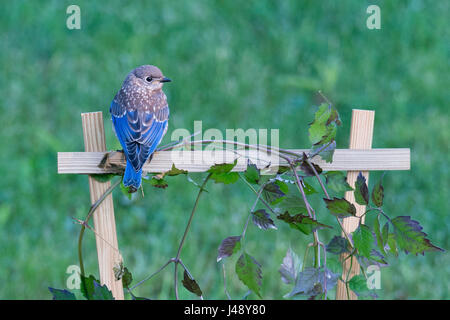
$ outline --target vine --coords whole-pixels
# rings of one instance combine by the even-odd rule
[[[282,281],[291,286],[291,291],[284,297],[289,298],[302,296],[312,299],[329,299],[328,293],[336,286],[338,279],[345,284],[348,297],[352,291],[361,298],[376,297],[375,292],[367,287],[366,270],[369,266],[386,267],[388,258],[398,257],[400,251],[417,255],[430,251],[445,251],[430,242],[419,223],[408,216],[389,217],[383,208],[384,196],[383,175],[370,192],[366,180],[362,174],[358,175],[354,188],[347,184],[344,172],[334,171],[325,172],[312,160],[317,156],[331,163],[336,145],[335,136],[341,122],[338,112],[325,97],[326,103],[320,105],[308,130],[311,147],[310,152],[301,154],[288,150],[262,145],[253,145],[225,140],[191,140],[192,136],[159,149],[164,150],[212,144],[230,145],[246,150],[253,149],[275,154],[285,161],[275,174],[267,174],[248,158],[247,170],[242,173],[232,171],[237,163],[237,159],[232,163],[216,164],[210,168],[201,185],[188,178],[199,190],[175,256],[146,278],[131,286],[134,277],[122,264],[115,269],[116,278],[121,280],[133,299],[145,299],[136,296],[132,290],[156,276],[174,262],[174,286],[175,298],[179,300],[178,285],[178,264],[185,270],[182,285],[189,291],[203,299],[204,295],[195,279],[181,259],[182,251],[202,195],[209,180],[228,185],[241,181],[256,195],[240,236],[227,236],[218,247],[217,263],[222,263],[224,290],[227,298],[231,299],[226,284],[225,262],[231,257],[239,255],[235,265],[235,272],[242,283],[255,295],[262,298],[261,287],[262,279],[261,264],[241,246],[251,221],[260,230],[277,229],[274,218],[288,225],[296,231],[311,239],[307,246],[302,259],[289,247],[279,270]],[[93,204],[84,220],[75,220],[81,225],[78,244],[81,284],[81,292],[86,299],[113,299],[111,292],[93,276],[86,277],[83,262],[82,244],[85,228],[95,232],[88,224],[90,218],[103,200],[119,185],[125,194],[129,195],[128,190],[120,184],[121,179],[114,182],[101,198]],[[328,213],[335,217],[338,228],[319,222],[318,211],[313,208],[308,198],[314,195],[320,196]],[[165,176],[189,175],[187,171],[177,169],[174,165],[168,172],[153,175],[144,180],[155,187],[164,188],[168,186]],[[353,192],[357,204],[366,206],[367,210],[361,216],[356,217],[356,207],[341,195],[345,192]],[[341,219],[354,216],[360,220],[357,229],[351,233],[346,232]],[[74,293],[67,290],[49,288],[54,299],[75,299]],[[338,230],[328,245],[321,242],[319,233],[323,230]],[[361,274],[350,277],[354,260],[359,263]],[[370,214],[375,215],[373,226],[363,223],[363,218]],[[113,178],[114,174],[92,176],[102,182]],[[340,265],[350,258],[350,267],[345,275]],[[318,182],[322,194],[315,190],[310,183],[312,179]],[[311,247],[315,253],[312,263],[307,263]],[[256,209],[259,202],[265,209]],[[333,257],[327,259],[328,253]]]

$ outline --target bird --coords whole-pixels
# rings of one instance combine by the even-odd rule
[[[123,178],[123,185],[128,188],[129,193],[135,192],[141,187],[142,173],[142,168],[145,163],[153,154],[167,131],[169,115],[169,108],[166,96],[162,90],[163,84],[167,82],[171,82],[171,79],[165,77],[159,68],[153,65],[142,65],[132,70],[126,77],[121,87],[112,100],[110,107],[110,113],[114,131],[123,149],[126,160],[126,166]]]

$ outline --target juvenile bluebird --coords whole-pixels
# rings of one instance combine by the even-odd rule
[[[150,65],[143,65],[133,70],[129,73],[124,81],[122,86],[115,96],[111,104],[110,111],[112,117],[113,127],[117,137],[123,148],[126,159],[126,167],[123,179],[124,186],[129,187],[129,192],[134,192],[140,187],[141,183],[142,167],[147,160],[153,153],[161,141],[167,130],[168,125],[169,109],[166,96],[162,90],[163,83],[172,81],[163,75],[158,67]]]

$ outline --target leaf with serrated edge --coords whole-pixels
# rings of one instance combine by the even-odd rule
[[[371,258],[371,252],[374,240],[373,235],[370,229],[367,225],[360,225],[353,233],[353,234],[352,238],[356,249],[357,249],[359,254],[369,259]]]
[[[260,169],[258,169],[256,165],[251,162],[249,158],[246,171],[244,172],[244,176],[246,180],[250,183],[254,184],[258,184],[260,180]]]
[[[265,200],[271,204],[274,205],[280,202],[281,201],[280,199],[285,196],[285,194],[281,189],[280,184],[279,184],[275,182],[270,182],[264,186],[264,188],[262,192],[262,195],[264,199]]]
[[[308,213],[304,202],[302,198],[298,196],[293,194],[290,194],[285,197],[280,202],[275,205],[274,210],[277,214],[286,212],[286,211],[292,214],[304,213],[304,214]]]
[[[52,295],[54,301],[55,300],[76,300],[76,296],[71,292],[65,289],[57,289],[49,287],[48,288]]]
[[[376,236],[377,244],[378,247],[383,255],[386,255],[386,253],[384,249],[384,243],[385,241],[381,232],[380,222],[379,221],[380,217],[379,215],[375,218],[374,227],[374,232]]]
[[[291,248],[289,248],[284,258],[280,268],[279,271],[280,272],[282,281],[287,284],[294,283],[296,280],[296,278],[300,268],[300,259]]]
[[[353,189],[347,182],[346,177],[343,172],[339,171],[329,171],[324,174],[326,181],[327,186],[332,190],[337,193],[340,193],[348,191],[352,191]]]
[[[301,272],[297,276],[297,280],[293,289],[286,297],[291,297],[295,295],[315,296],[321,293],[323,293],[325,285],[325,276],[326,278],[326,287],[329,292],[332,288],[336,285],[339,275],[332,272],[328,269],[307,267]]]
[[[316,153],[319,149],[320,151],[318,154],[322,159],[328,163],[331,163],[333,159],[334,152],[336,148],[336,141],[333,140],[332,142],[323,144],[318,144],[314,145],[311,149],[311,153]]]
[[[231,256],[234,253],[240,250],[241,244],[240,242],[241,236],[232,236],[225,238],[222,242],[219,247],[218,252],[217,262],[218,262],[224,258]]]
[[[367,281],[363,275],[356,275],[352,277],[348,283],[349,287],[349,289],[353,291],[358,297],[369,296],[376,297],[376,295],[374,291],[369,289],[367,283]]]
[[[260,293],[261,281],[262,277],[261,270],[261,265],[251,256],[245,252],[239,257],[237,263],[236,261],[235,271],[241,281],[251,290],[261,298],[262,298]]]
[[[186,170],[179,169],[175,167],[175,164],[172,164],[172,168],[168,171],[167,170],[166,175],[171,176],[175,176],[181,174],[186,174],[189,172]]]
[[[227,173],[231,171],[236,165],[237,163],[237,159],[234,159],[236,160],[232,163],[229,163],[215,164],[209,168],[207,172],[215,174]]]
[[[273,229],[277,229],[273,221],[270,217],[270,216],[269,212],[268,214],[265,209],[259,209],[259,210],[252,212],[252,220],[255,225],[259,228],[263,230],[266,230],[270,228]]]
[[[355,187],[354,191],[355,201],[360,205],[367,205],[369,200],[369,193],[368,188],[366,183],[366,179],[362,174],[362,172],[360,172],[355,183]]]
[[[157,188],[159,188],[164,189],[168,187],[168,183],[163,179],[158,179],[154,177],[150,178],[152,179],[146,180],[145,181],[149,183],[153,186]]]
[[[344,237],[338,236],[334,236],[331,240],[326,246],[326,251],[335,254],[340,254],[348,251],[347,245],[348,247],[347,241]]]
[[[287,212],[284,213],[279,215],[278,214],[277,218],[289,224],[293,228],[298,230],[307,235],[313,232],[318,229],[325,228],[331,228],[333,227],[320,223],[306,215],[298,214],[292,216]]]
[[[334,197],[333,199],[329,199],[325,198],[323,199],[325,202],[327,207],[332,214],[340,218],[351,216],[355,216],[356,214],[356,209],[354,205],[345,199],[343,198],[338,198]]]
[[[391,222],[394,228],[395,238],[397,245],[401,249],[406,253],[410,252],[416,255],[420,253],[423,255],[426,251],[444,251],[444,250],[434,245],[426,238],[427,234],[421,231],[423,229],[421,225],[417,221],[413,220],[408,216],[398,216],[391,220]]]

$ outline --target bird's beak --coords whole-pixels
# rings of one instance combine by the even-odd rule
[[[171,82],[171,79],[167,78],[168,77],[163,77],[161,81],[160,79],[160,82]]]

